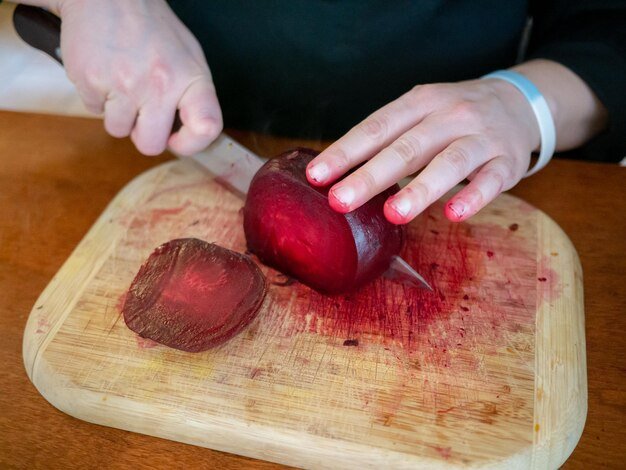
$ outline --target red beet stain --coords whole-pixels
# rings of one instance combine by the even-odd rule
[[[452,312],[462,296],[463,287],[469,283],[472,276],[479,274],[482,270],[479,252],[468,249],[469,226],[465,224],[452,224],[446,221],[440,223],[446,227],[438,237],[417,224],[409,226],[407,242],[402,257],[423,273],[433,273],[428,279],[432,284],[434,292],[379,279],[350,294],[329,296],[320,294],[302,285],[292,286],[298,291],[294,301],[293,290],[270,288],[272,302],[284,309],[289,308],[292,313],[291,333],[307,331],[334,337],[350,338],[343,345],[352,345],[352,338],[361,338],[368,335],[379,339],[384,343],[401,345],[410,350],[416,350],[419,343],[430,335],[429,326],[432,322],[444,319]],[[437,250],[423,240],[424,233],[428,234],[434,243],[444,243],[445,251]],[[422,244],[417,243],[416,239],[422,239]]]
[[[137,346],[141,349],[150,349],[155,347],[159,345],[158,343],[150,339],[141,337],[142,336],[136,335],[136,340]]]
[[[554,300],[562,294],[563,287],[556,272],[551,267],[552,258],[544,256],[539,263],[537,274],[538,275],[537,280],[541,283],[538,288],[538,297],[540,302],[547,301],[549,302]]]
[[[116,310],[121,314],[123,310],[123,307],[125,303],[128,293],[126,290],[120,297],[119,297],[116,303]]]
[[[506,328],[509,317],[533,326],[537,287],[535,272],[535,241],[525,239],[511,246],[508,227],[452,223],[445,219],[433,220],[427,212],[407,227],[407,241],[401,256],[427,278],[434,291],[410,287],[384,279],[378,279],[349,294],[329,296],[320,294],[301,284],[294,285],[289,288],[270,286],[268,307],[271,313],[264,317],[264,327],[286,337],[303,332],[335,338],[338,343],[357,338],[359,343],[399,353],[398,347],[407,355],[419,354],[426,363],[453,368],[457,349],[479,344],[487,348],[496,348],[506,342]],[[485,254],[489,250],[503,252],[499,264],[488,263]],[[516,286],[509,287],[506,283],[507,276],[514,276]],[[442,210],[440,205],[433,207],[433,211]],[[289,312],[287,318],[280,312]]]

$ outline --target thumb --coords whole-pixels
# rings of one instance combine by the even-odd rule
[[[213,83],[209,76],[203,76],[190,84],[181,97],[178,104],[179,113],[182,124],[181,128],[169,137],[168,145],[173,152],[183,155],[191,155],[204,149],[220,134],[223,125],[221,111]]]

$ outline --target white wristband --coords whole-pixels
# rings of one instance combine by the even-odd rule
[[[528,170],[525,176],[527,177],[536,173],[547,165],[554,153],[556,145],[556,135],[554,121],[548,105],[544,97],[533,83],[527,78],[519,73],[507,70],[500,70],[488,74],[482,77],[483,79],[496,78],[509,82],[513,85],[525,96],[532,108],[539,126],[541,143],[539,156],[535,166]]]

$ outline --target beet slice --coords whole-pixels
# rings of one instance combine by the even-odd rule
[[[388,268],[392,256],[400,252],[405,238],[405,227],[392,224],[384,217],[383,206],[387,198],[399,189],[397,185],[378,195],[361,207],[347,214],[338,213],[329,206],[328,188],[313,187],[308,182],[305,175],[306,165],[319,153],[314,150],[299,148],[284,153],[274,159],[269,160],[256,174],[250,186],[244,210],[244,230],[249,250],[257,255],[262,262],[273,267],[321,292],[334,294],[353,290],[383,273]]]
[[[227,340],[236,334],[252,321],[260,307],[266,292],[265,278],[256,264],[248,257],[219,246],[196,239],[189,238],[172,240],[156,248],[141,267],[130,287],[122,309],[126,325],[140,336],[179,350],[194,352],[206,350]]]

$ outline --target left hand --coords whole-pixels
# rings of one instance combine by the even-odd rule
[[[346,213],[356,209],[377,194],[404,178],[424,168],[409,184],[387,200],[384,209],[386,218],[395,225],[408,223],[457,184],[468,178],[471,182],[448,201],[445,212],[451,221],[463,221],[475,214],[503,191],[510,189],[522,178],[529,166],[531,152],[539,148],[540,140],[539,128],[531,107],[524,97],[513,85],[498,79],[488,79],[446,84],[432,84],[417,86],[399,98],[375,112],[322,152],[307,166],[307,178],[312,185],[325,186],[334,182],[355,166],[367,162],[333,186],[329,192],[329,204],[339,212]]]

